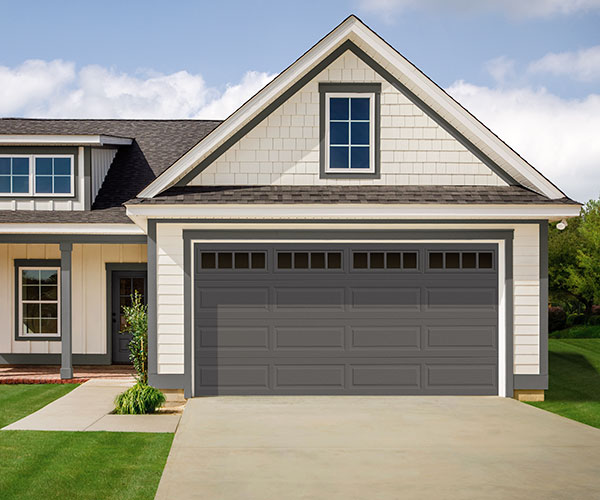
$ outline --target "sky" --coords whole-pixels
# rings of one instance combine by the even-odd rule
[[[583,202],[600,196],[600,0],[337,0],[269,1],[105,0],[101,4],[85,1],[0,1],[3,23],[0,33],[0,116],[82,118],[225,118],[351,13],[355,14],[495,132],[568,195]]]

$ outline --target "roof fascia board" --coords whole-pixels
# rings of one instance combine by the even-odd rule
[[[524,205],[484,205],[480,204],[466,205],[454,205],[442,204],[438,205],[416,204],[399,205],[363,204],[270,204],[258,205],[198,204],[192,205],[178,204],[162,205],[126,205],[127,215],[132,218],[159,218],[185,217],[205,219],[218,218],[262,219],[281,218],[304,218],[325,219],[338,217],[355,219],[392,218],[425,218],[450,219],[467,217],[473,219],[498,218],[551,219],[559,219],[578,216],[580,211],[580,205],[547,204],[539,205],[528,204]]]
[[[142,198],[152,198],[179,180],[187,171],[190,166],[197,164],[205,155],[209,154],[247,121],[250,116],[277,98],[279,94],[291,85],[314,66],[328,53],[334,51],[339,44],[346,38],[354,23],[355,18],[351,16],[321,40],[289,67],[248,101],[239,108],[212,132],[173,164],[147,187],[137,195]]]
[[[122,145],[132,145],[133,139],[129,138],[100,135],[31,135],[9,134],[2,134],[0,137],[0,145],[81,145],[98,146],[113,145],[117,146]]]
[[[359,22],[354,28],[353,33],[378,52],[394,66],[398,67],[400,71],[409,77],[431,97],[441,109],[460,120],[467,130],[475,132],[478,138],[496,154],[517,169],[522,176],[527,179],[545,195],[553,199],[565,196],[563,192],[521,157],[487,127],[395,49],[370,28]]]
[[[114,224],[92,223],[91,224],[69,223],[0,223],[0,234],[47,234],[90,235],[94,234],[101,235],[141,235],[145,234],[143,230],[134,224]]]
[[[554,200],[566,195],[530,165],[471,114],[379,36],[355,17],[351,16],[314,46],[274,80],[243,105],[210,134],[185,154],[137,195],[142,198],[151,198],[178,182],[184,183],[196,174],[190,175],[201,163],[204,168],[222,154],[225,141],[229,146],[250,130],[265,117],[264,113],[281,97],[301,88],[307,73],[313,74],[313,69],[319,68],[335,54],[337,58],[345,50],[353,46],[368,56],[367,60],[372,60],[371,56],[350,39],[355,37],[389,62],[414,83],[414,87],[419,87],[434,101],[435,106],[426,103],[404,84],[394,77],[402,92],[417,105],[426,106],[427,113],[449,132],[458,139],[486,164],[505,180],[509,184],[521,184],[487,155],[475,144],[482,143],[502,159],[512,166],[540,192]],[[471,140],[447,120],[441,117],[441,113],[451,116],[475,137]],[[387,75],[393,76],[387,69]],[[373,60],[381,69],[380,64]]]

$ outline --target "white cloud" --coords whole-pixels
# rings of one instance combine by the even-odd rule
[[[78,71],[73,63],[58,60],[48,62],[36,60],[26,62],[16,68],[0,67],[0,114],[4,116],[95,118],[224,118],[271,80],[275,75],[258,72],[247,72],[238,84],[228,86],[223,92],[207,86],[202,76],[182,71],[166,75],[150,73],[134,76],[96,65],[85,66]]]
[[[493,89],[460,81],[454,83],[447,91],[527,160],[570,196],[581,201],[600,197],[600,142],[597,137],[600,126],[600,95],[592,94],[583,99],[564,99],[543,89],[522,88],[514,89]]]
[[[490,60],[485,64],[485,68],[497,83],[504,83],[508,79],[514,76],[515,72],[515,61],[505,56],[500,56]]]
[[[529,72],[534,73],[547,73],[558,76],[567,76],[579,81],[585,82],[600,81],[600,45],[572,52],[552,53],[547,54],[540,59],[532,62],[528,68]]]
[[[472,0],[361,0],[360,5],[363,10],[378,12],[386,16],[409,10],[422,10],[426,9],[433,10],[455,11],[469,13],[500,12],[510,17],[527,18],[549,17],[555,15],[568,15],[576,12],[600,9],[600,0]]]

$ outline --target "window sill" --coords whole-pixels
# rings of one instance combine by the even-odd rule
[[[63,337],[54,335],[52,336],[32,335],[30,336],[17,336],[15,337],[15,341],[61,341]]]

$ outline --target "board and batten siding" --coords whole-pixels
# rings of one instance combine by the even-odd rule
[[[347,51],[290,98],[191,181],[190,185],[307,185],[330,184],[430,185],[506,185],[504,181],[402,94],[353,53]],[[381,177],[377,179],[321,179],[319,173],[319,82],[354,83],[381,82]]]
[[[117,149],[103,148],[91,148],[91,203],[93,203],[102,185],[110,167],[118,150]]]
[[[514,309],[513,333],[514,337],[514,374],[539,374],[539,332],[540,326],[539,293],[539,226],[535,224],[446,224],[442,225],[428,224],[427,229],[514,229],[513,253]],[[184,296],[183,229],[198,229],[199,225],[189,224],[162,224],[158,223],[156,236],[157,258],[157,338],[158,374],[184,374]],[[399,229],[414,229],[414,225],[398,224],[393,227]]]
[[[72,254],[72,345],[74,354],[105,354],[107,350],[107,316],[106,263],[142,263],[147,261],[147,250],[145,244],[74,244]],[[61,341],[15,341],[15,259],[60,259],[59,245],[53,244],[0,244],[0,281],[4,286],[0,287],[0,316],[3,320],[3,329],[0,335],[0,353],[61,353]]]

